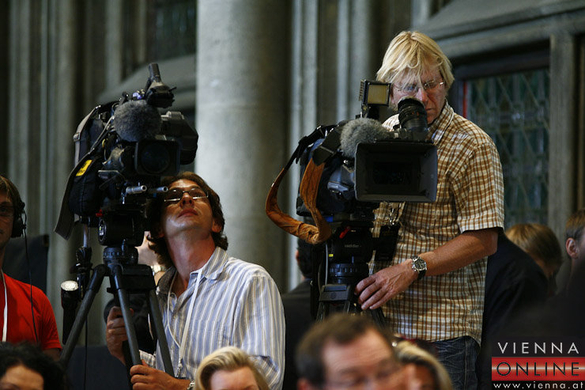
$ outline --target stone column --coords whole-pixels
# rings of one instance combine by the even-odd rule
[[[229,253],[239,258],[264,265],[280,285],[288,261],[284,250],[285,234],[268,219],[264,210],[265,199],[271,184],[284,164],[288,122],[287,111],[289,70],[288,66],[289,48],[287,12],[290,6],[284,1],[250,0],[245,2],[236,0],[198,0],[196,127],[200,136],[195,169],[220,195],[226,219],[226,231],[230,244]]]

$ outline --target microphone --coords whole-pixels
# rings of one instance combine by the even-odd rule
[[[148,104],[143,100],[131,100],[118,106],[114,112],[114,128],[121,140],[132,142],[137,142],[146,138],[152,138],[160,133],[162,120],[157,108]]]
[[[357,145],[360,143],[374,143],[378,141],[392,139],[392,136],[388,130],[379,122],[370,118],[358,118],[348,122],[341,128],[340,145],[343,156],[347,158],[354,158],[357,150]]]

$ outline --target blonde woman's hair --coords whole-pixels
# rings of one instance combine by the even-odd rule
[[[552,229],[545,225],[537,223],[520,223],[512,226],[505,231],[506,236],[513,242],[534,258],[539,259],[546,265],[557,269],[562,264],[563,258],[561,247],[558,239]]]
[[[395,350],[396,356],[401,365],[414,364],[420,366],[426,367],[434,378],[436,390],[451,390],[453,389],[451,380],[447,371],[437,358],[430,353],[409,341],[401,341],[396,345]]]
[[[424,72],[428,70],[438,69],[447,89],[453,84],[454,78],[451,68],[451,62],[443,52],[435,41],[426,35],[416,31],[403,31],[396,36],[390,43],[386,52],[381,66],[377,73],[377,80],[389,83],[394,83],[396,79],[408,79],[412,81],[421,82],[421,77]]]
[[[233,371],[246,367],[251,370],[258,386],[259,390],[269,390],[268,384],[263,376],[256,367],[248,354],[242,350],[236,347],[229,346],[218,349],[204,358],[198,368],[195,381],[197,390],[211,390],[210,384],[212,375],[220,370]]]

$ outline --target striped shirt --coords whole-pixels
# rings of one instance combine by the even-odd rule
[[[377,262],[373,267],[374,272],[391,265],[400,263],[416,255],[433,250],[454,238],[463,232],[504,226],[504,193],[502,169],[497,149],[489,136],[473,123],[454,113],[453,109],[446,102],[441,114],[430,126],[429,132],[438,154],[438,180],[436,201],[432,203],[382,203],[375,213],[373,236],[379,235],[381,225],[389,224],[397,216],[401,224],[396,252],[391,262]],[[433,342],[469,335],[480,343],[481,337],[485,276],[488,258],[484,258],[467,266],[446,274],[426,277],[413,283],[407,290],[389,301],[384,308],[384,312],[394,330],[409,338],[417,338]],[[394,115],[383,124],[391,129],[399,121]]]
[[[187,289],[177,298],[170,290],[176,273],[176,268],[170,268],[160,280],[157,290],[166,336],[176,376],[194,380],[196,370],[203,358],[220,347],[229,346],[239,347],[250,355],[272,389],[280,389],[282,385],[284,364],[285,324],[282,303],[276,284],[266,270],[260,266],[230,257],[223,249],[216,247],[215,251],[204,267],[191,273]],[[164,366],[160,357],[141,353],[147,364],[162,370]]]

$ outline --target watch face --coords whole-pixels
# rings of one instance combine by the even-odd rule
[[[413,263],[417,271],[422,271],[426,270],[426,263],[422,258],[418,257],[416,257]]]

